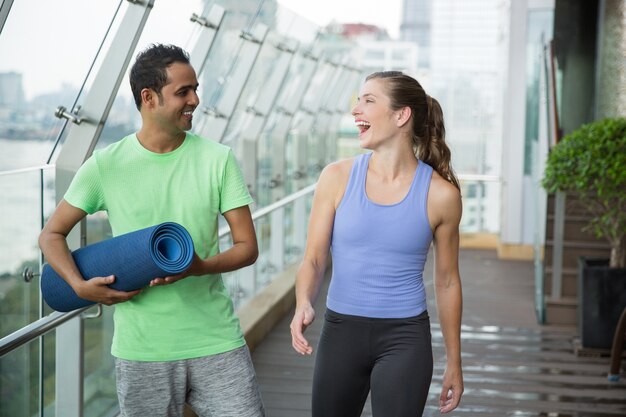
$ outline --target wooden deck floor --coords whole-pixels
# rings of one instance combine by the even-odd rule
[[[464,296],[464,311],[462,341],[465,392],[460,408],[447,416],[498,417],[507,416],[536,417],[593,417],[626,416],[626,373],[618,384],[608,382],[606,376],[609,364],[608,357],[578,357],[574,355],[573,342],[576,329],[570,328],[542,327],[536,323],[534,309],[534,275],[532,262],[498,260],[494,251],[463,250],[460,259]],[[268,417],[293,417],[310,416],[311,384],[315,357],[301,357],[291,347],[289,330],[290,312],[253,353],[253,357]],[[430,394],[424,416],[440,416],[437,405],[444,364],[444,348],[432,293],[432,266],[427,265],[426,279],[432,327],[435,367]],[[319,336],[326,296],[325,290],[320,296],[316,309],[318,319],[307,331],[308,336],[315,344]],[[371,409],[368,403],[361,416],[371,416]]]

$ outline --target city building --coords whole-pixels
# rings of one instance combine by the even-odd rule
[[[0,73],[0,107],[12,107],[17,106],[19,109],[25,102],[25,98],[23,86],[22,74],[15,72],[7,72],[5,73]]]
[[[400,40],[409,42],[416,43],[421,51],[418,63],[419,68],[429,68],[431,64],[431,38],[433,14],[432,12],[433,4],[433,0],[403,0],[402,9],[402,19],[400,27]]]

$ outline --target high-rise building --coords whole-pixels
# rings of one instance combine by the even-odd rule
[[[6,106],[19,107],[25,103],[25,96],[23,87],[22,74],[15,72],[5,72],[0,74],[0,107]]]
[[[497,177],[501,174],[502,120],[502,86],[507,64],[502,57],[506,55],[506,9],[504,0],[439,0],[432,3],[430,14],[429,84],[424,85],[428,92],[440,101],[445,114],[447,139],[452,151],[454,168],[460,173]],[[465,192],[463,226],[468,230],[497,230],[500,226],[497,205],[491,202],[498,201],[499,185],[495,182],[479,182],[467,185]]]
[[[414,42],[418,43],[420,52],[417,65],[421,68],[430,68],[430,62],[431,31],[432,11],[432,0],[403,0],[402,15],[402,19],[400,27],[400,36],[402,41]]]

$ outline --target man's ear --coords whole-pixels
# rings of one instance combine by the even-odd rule
[[[158,102],[158,97],[155,91],[149,88],[145,88],[141,90],[141,95],[142,107],[151,108],[155,106]]]
[[[407,106],[404,107],[396,111],[396,123],[397,127],[401,127],[405,125],[410,119],[411,118],[412,112],[411,108]]]

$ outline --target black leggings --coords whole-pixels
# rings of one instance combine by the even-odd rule
[[[429,316],[426,311],[415,317],[396,319],[379,319],[345,315],[327,310],[317,352],[313,385],[312,417],[359,417],[371,388],[371,403],[374,417],[415,417],[422,416],[430,385],[433,371],[433,363]]]

